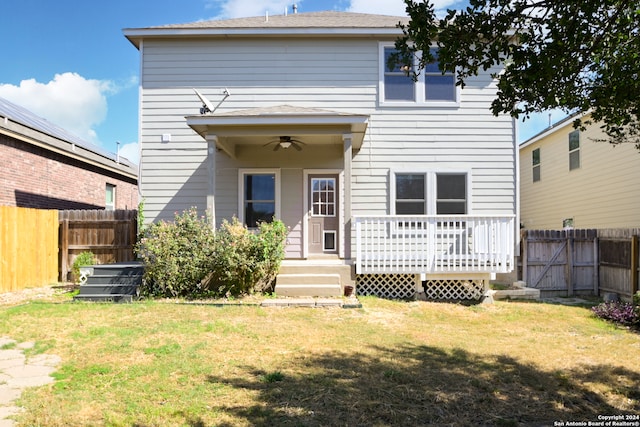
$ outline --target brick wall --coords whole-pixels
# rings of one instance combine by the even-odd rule
[[[118,175],[84,163],[0,134],[0,205],[50,209],[104,209],[106,199],[106,184],[116,185],[116,209],[137,209],[138,201],[138,191],[135,180],[124,179]]]

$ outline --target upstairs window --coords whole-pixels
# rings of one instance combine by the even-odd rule
[[[106,195],[105,200],[105,210],[115,210],[116,190],[116,186],[111,184],[106,184],[105,191]]]
[[[425,101],[447,101],[452,102],[456,101],[456,90],[455,81],[453,73],[445,73],[444,76],[439,69],[438,60],[437,62],[438,54],[437,49],[431,49],[431,53],[437,61],[427,64],[424,70],[424,79]]]
[[[384,47],[384,99],[390,101],[404,101],[415,102],[416,92],[415,88],[416,84],[410,75],[412,68],[411,64],[396,63],[393,67],[389,67],[388,63],[391,56],[396,50],[394,48]]]
[[[537,182],[540,181],[541,177],[541,161],[540,148],[539,148],[532,150],[532,170],[533,182]]]
[[[580,134],[578,130],[576,130],[569,133],[569,170],[572,170],[580,168]]]
[[[380,93],[381,103],[388,105],[408,106],[413,105],[436,106],[456,106],[458,101],[458,90],[455,84],[455,77],[453,73],[442,73],[439,69],[437,58],[437,49],[431,49],[431,53],[437,60],[426,65],[425,69],[421,70],[415,82],[412,75],[415,68],[413,63],[406,64],[398,62],[390,67],[388,63],[390,58],[396,51],[395,47],[381,44],[380,67]]]

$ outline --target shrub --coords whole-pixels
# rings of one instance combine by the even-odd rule
[[[207,287],[215,296],[235,296],[246,293],[261,292],[267,292],[272,288],[274,280],[284,255],[284,249],[286,237],[286,228],[281,221],[274,221],[270,223],[261,223],[257,232],[249,230],[235,218],[231,222],[224,220],[216,235],[216,250],[210,266],[210,274],[206,282]]]
[[[147,226],[143,236],[139,241],[136,247],[136,252],[145,265],[144,281],[140,291],[144,294],[150,296],[175,297],[194,297],[206,294],[206,290],[202,285],[202,281],[209,272],[210,260],[214,252],[215,235],[207,217],[199,217],[194,207],[180,214],[176,214],[173,222],[160,221]]]
[[[284,254],[286,228],[281,221],[261,224],[257,232],[250,231],[235,218],[231,222],[224,220],[219,230],[215,233],[206,217],[198,217],[196,209],[192,208],[180,215],[176,214],[173,222],[162,221],[149,225],[136,247],[136,252],[145,265],[144,281],[141,290],[144,295],[160,297],[186,297],[190,298],[205,297],[236,296],[247,293],[269,291],[272,286]]]
[[[76,256],[72,265],[72,275],[75,281],[80,278],[80,272],[79,270],[81,266],[87,266],[96,264],[98,261],[92,252],[88,251],[85,251]]]
[[[638,310],[638,307],[631,303],[615,301],[617,302],[604,302],[592,308],[593,313],[598,317],[625,326],[640,326],[640,314]]]

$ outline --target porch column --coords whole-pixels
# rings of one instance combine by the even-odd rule
[[[345,241],[344,255],[345,259],[351,259],[351,243],[352,213],[351,209],[352,199],[351,195],[352,177],[352,154],[353,150],[352,143],[352,134],[343,134],[343,160],[344,164],[343,168],[344,172],[344,216],[345,220],[344,229],[344,243]]]
[[[207,144],[207,170],[208,174],[207,205],[207,211],[211,219],[211,225],[214,231],[216,227],[215,204],[216,173],[216,157],[218,137],[215,135],[207,134],[206,138]]]

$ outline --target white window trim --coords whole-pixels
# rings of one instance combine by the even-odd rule
[[[334,213],[333,215],[325,214],[313,214],[313,206],[311,206],[311,217],[321,218],[337,218],[338,216],[339,207],[338,204],[339,200],[339,196],[338,192],[340,187],[338,187],[338,191],[335,191],[335,186],[339,184],[338,180],[339,180],[339,176],[337,181],[336,179],[330,178],[311,178],[314,179],[330,179],[334,181],[334,199],[333,203]]]
[[[281,173],[280,169],[267,168],[263,169],[259,168],[257,169],[239,169],[238,174],[238,218],[241,223],[245,225],[244,210],[244,176],[254,174],[274,174],[275,178],[275,219],[278,220],[281,218],[281,181],[280,177]]]
[[[466,215],[472,214],[471,207],[471,171],[459,169],[443,170],[407,170],[397,169],[395,170],[390,170],[390,199],[389,203],[391,215],[396,215],[396,175],[414,174],[421,175],[425,175],[426,207],[425,215],[436,215],[437,203],[437,174],[464,174],[466,177],[465,199],[466,205]]]
[[[541,180],[541,164],[542,162],[541,151],[540,147],[538,147],[533,149],[531,153],[532,163],[532,183],[540,182]],[[536,164],[533,163],[534,153],[537,149],[538,151],[538,163]],[[538,172],[538,178],[536,181],[535,176],[535,172],[536,168]]]
[[[456,108],[460,106],[460,86],[455,85],[454,90],[455,101],[430,101],[425,99],[425,71],[423,70],[419,73],[418,78],[414,85],[414,97],[415,101],[405,101],[385,100],[384,96],[385,92],[385,77],[386,65],[384,52],[385,48],[395,47],[394,43],[386,42],[380,42],[378,55],[379,59],[379,83],[378,88],[379,106],[390,107],[388,106],[400,107]]]
[[[105,210],[116,210],[116,205],[117,187],[116,185],[108,183],[106,183],[105,188]],[[106,203],[106,198],[107,188],[111,188],[112,190],[112,203],[113,204],[109,205]]]
[[[576,170],[581,168],[581,159],[580,148],[581,150],[580,137],[581,135],[579,130],[574,130],[568,134],[569,148],[569,171],[571,171]],[[574,150],[570,149],[570,139],[572,134],[574,134],[578,135],[578,144],[577,148],[573,149]],[[572,154],[576,154],[578,158],[578,164],[577,166],[572,168],[571,165],[571,158]]]

